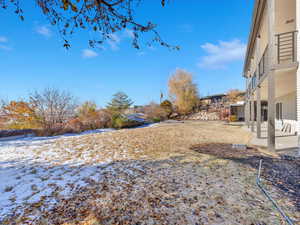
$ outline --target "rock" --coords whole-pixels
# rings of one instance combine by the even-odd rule
[[[214,112],[200,111],[200,112],[192,114],[188,116],[185,116],[184,119],[188,120],[192,120],[209,121],[213,121],[220,120],[220,116],[218,112]]]

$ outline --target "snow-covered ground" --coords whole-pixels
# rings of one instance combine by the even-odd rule
[[[87,178],[92,179],[100,179],[99,166],[93,166],[87,163],[84,156],[77,157],[77,154],[84,154],[84,152],[78,151],[79,144],[76,149],[67,144],[63,145],[65,143],[72,143],[80,138],[84,138],[93,134],[113,131],[113,129],[100,129],[86,132],[79,135],[69,134],[52,137],[30,137],[7,141],[0,141],[0,219],[12,213],[21,212],[27,204],[35,203],[39,204],[43,202],[43,205],[50,207],[56,202],[54,197],[62,197],[67,196],[78,188],[88,184]],[[109,158],[103,158],[102,162],[104,166],[112,160]],[[102,168],[102,173],[106,170]]]
[[[78,134],[66,134],[58,136],[48,137],[25,137],[8,140],[0,140],[0,222],[5,216],[17,213],[22,213],[27,205],[38,204],[51,208],[55,204],[57,199],[68,197],[73,192],[86,185],[93,180],[97,181],[101,178],[101,174],[113,169],[109,164],[115,160],[121,160],[127,158],[128,154],[128,150],[115,144],[120,140],[114,139],[112,133],[117,132],[126,132],[126,130],[118,131],[114,129],[98,129],[88,131]],[[137,129],[154,126],[152,124],[137,127]],[[102,134],[106,133],[106,138],[97,138]]]

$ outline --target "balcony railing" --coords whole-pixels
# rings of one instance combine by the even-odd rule
[[[267,57],[268,51],[268,47],[267,45],[262,56],[260,60],[258,69],[259,79],[266,73],[267,69]]]
[[[276,35],[277,41],[277,63],[279,64],[288,63],[292,63],[297,61],[296,54],[296,45],[297,37],[296,39],[297,31],[293,31],[291,32],[281,33]]]
[[[295,63],[297,62],[297,31],[293,31],[291,32],[281,33],[276,35],[277,58],[277,62],[275,62],[279,65]],[[261,79],[268,71],[268,66],[269,46],[267,45],[261,57],[258,65],[258,69],[253,72],[253,76],[250,78],[247,90],[249,92],[256,88],[256,87],[259,83]]]

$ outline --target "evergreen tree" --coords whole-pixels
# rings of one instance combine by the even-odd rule
[[[118,93],[114,94],[112,99],[111,102],[108,103],[107,108],[112,111],[115,112],[121,112],[129,108],[133,103],[133,102],[128,96],[128,95],[123,92],[116,92]]]

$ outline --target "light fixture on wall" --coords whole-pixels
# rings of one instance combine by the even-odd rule
[[[287,24],[295,22],[294,21],[294,19],[289,19],[291,20],[287,20],[286,23]]]

